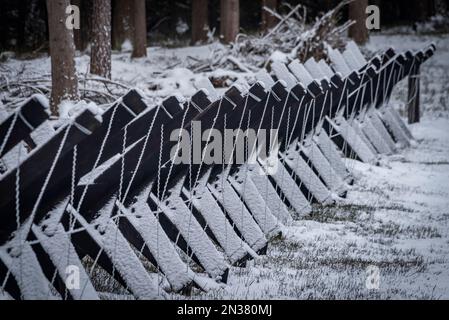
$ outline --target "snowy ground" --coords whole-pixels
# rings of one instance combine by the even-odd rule
[[[347,204],[331,207],[315,207],[311,216],[286,227],[283,237],[270,244],[267,255],[252,261],[247,268],[233,268],[230,273],[229,284],[221,289],[206,293],[194,292],[192,299],[209,298],[253,299],[258,298],[322,299],[343,298],[449,298],[449,72],[449,35],[431,36],[378,35],[372,37],[366,48],[370,51],[377,51],[393,45],[398,51],[422,48],[433,40],[437,45],[437,54],[422,67],[422,99],[423,121],[411,127],[417,141],[416,145],[394,156],[387,157],[380,168],[349,160],[348,165],[358,179],[349,194]],[[124,82],[131,87],[138,87],[157,101],[162,96],[175,93],[188,96],[194,93],[196,80],[205,74],[195,74],[187,69],[190,58],[201,59],[207,58],[219,44],[178,49],[148,48],[148,58],[131,61],[128,53],[116,53],[113,57],[113,80]],[[2,65],[10,77],[19,69],[21,78],[37,78],[50,72],[50,62],[48,56],[31,60],[10,59]],[[380,269],[380,289],[368,290],[366,286],[367,271],[372,265]],[[403,111],[406,98],[406,83],[402,82],[393,95],[391,103]],[[78,74],[83,75],[88,69],[88,55],[81,55],[76,59]],[[232,71],[235,79],[245,79],[251,75]],[[229,71],[217,70],[214,75],[222,73]],[[175,295],[175,299],[186,298]]]
[[[422,123],[413,126],[412,131],[418,142],[416,146],[388,159],[387,165],[377,167],[354,161],[349,164],[358,180],[348,195],[348,203],[335,207],[315,207],[310,218],[294,222],[293,226],[286,227],[284,236],[270,245],[267,255],[253,261],[249,267],[241,269],[235,267],[230,274],[229,285],[222,290],[200,294],[193,298],[204,298],[255,299],[259,298],[316,299],[379,299],[430,299],[449,298],[449,132],[449,119],[431,120],[425,119]],[[378,267],[380,272],[380,289],[367,290],[366,283],[370,266]]]

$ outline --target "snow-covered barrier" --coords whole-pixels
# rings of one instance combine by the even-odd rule
[[[0,195],[0,293],[5,292],[14,299],[98,299],[98,292],[114,282],[107,290],[130,294],[139,299],[163,299],[168,291],[187,292],[193,287],[203,290],[210,290],[225,284],[233,266],[242,267],[250,259],[266,252],[270,239],[279,235],[283,225],[311,212],[313,203],[330,205],[344,197],[354,180],[345,164],[345,157],[375,164],[385,155],[394,153],[399,147],[409,145],[413,137],[402,119],[388,103],[393,86],[434,53],[434,45],[416,53],[397,54],[391,49],[367,61],[353,42],[341,53],[335,49],[329,50],[330,66],[324,60],[292,61],[287,65],[274,62],[270,73],[261,70],[256,76],[258,81],[247,88],[234,86],[220,96],[206,78],[198,86],[205,87],[189,99],[173,96],[156,106],[148,106],[140,92],[132,90],[101,113],[87,107],[56,127],[48,120],[46,101],[35,96],[12,114],[5,116],[0,125]],[[214,130],[224,136],[230,130],[249,130],[271,132],[261,143],[270,154],[253,156],[246,151],[243,163],[235,162],[238,139],[233,140],[231,157],[217,163],[204,161],[204,155],[211,151],[212,142],[206,133]],[[178,162],[179,152],[185,142],[180,130],[192,134],[188,156],[191,161],[199,151],[200,162]],[[279,144],[275,148],[269,149],[273,134]],[[202,132],[195,136],[195,122],[200,122]],[[73,272],[79,281],[73,282]]]

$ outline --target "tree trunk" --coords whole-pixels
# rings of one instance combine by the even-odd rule
[[[356,22],[349,28],[349,37],[353,39],[356,43],[360,45],[366,43],[369,38],[368,30],[366,27],[366,8],[368,5],[368,0],[355,0],[349,4],[349,19]]]
[[[411,4],[413,7],[415,18],[414,16],[415,21],[422,22],[426,20],[429,15],[429,1],[419,0],[414,0]]]
[[[208,0],[192,0],[192,43],[194,44],[198,42],[202,42],[207,40],[207,35],[209,27],[208,24]]]
[[[240,27],[239,20],[240,16],[239,7],[239,0],[221,0],[221,10],[220,15],[221,13],[220,24],[220,35],[224,43],[229,43],[234,41],[239,31]]]
[[[441,0],[435,0],[434,3],[434,10],[436,13],[440,13],[444,14],[447,13],[449,4],[449,1]]]
[[[277,7],[277,0],[262,0],[262,26],[262,30],[266,31],[272,28],[276,25],[278,19],[267,11],[263,9],[263,7],[266,7],[272,10],[272,11],[276,11]]]
[[[95,0],[93,3],[93,15],[92,38],[91,56],[90,73],[111,79],[111,0]]]
[[[146,57],[146,39],[147,35],[146,20],[146,15],[145,0],[134,0],[133,8],[134,28],[134,37],[132,58]]]
[[[113,12],[112,39],[113,48],[117,50],[121,50],[123,43],[127,40],[131,42],[133,41],[133,28],[134,30],[132,15],[133,9],[133,0],[114,0]]]
[[[58,115],[58,107],[61,101],[66,99],[70,100],[74,100],[78,99],[78,81],[76,73],[74,58],[75,51],[73,31],[67,28],[65,24],[66,20],[66,16],[65,9],[70,5],[69,0],[47,0],[48,21],[49,27],[49,38],[51,61],[52,88],[51,97],[51,111],[54,116]]]
[[[80,10],[80,29],[74,29],[73,32],[74,32],[75,46],[77,50],[82,51],[86,50],[90,40],[90,32],[92,25],[91,20],[92,22],[92,0],[71,0],[71,4],[78,6]]]

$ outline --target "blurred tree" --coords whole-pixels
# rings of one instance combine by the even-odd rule
[[[146,9],[145,0],[133,0],[133,9],[134,31],[134,36],[133,47],[132,58],[145,57],[146,55],[147,36],[146,15]]]
[[[117,50],[121,50],[123,43],[128,40],[128,41],[133,42],[134,35],[133,32],[134,26],[133,19],[133,0],[113,0],[113,10],[112,15],[113,19],[112,28],[112,47]]]
[[[192,43],[194,44],[198,42],[203,42],[207,40],[207,34],[209,29],[208,18],[208,0],[192,0],[192,14],[191,18],[192,28]]]
[[[111,0],[95,0],[93,3],[93,23],[92,28],[90,72],[93,74],[99,75],[106,78],[111,78]]]
[[[91,25],[92,18],[93,0],[71,0],[71,4],[78,6],[80,10],[80,29],[74,29],[75,46],[77,50],[84,51],[87,47],[89,43],[90,39],[90,35]]]
[[[363,44],[367,42],[369,38],[368,30],[366,27],[366,14],[365,10],[368,5],[368,0],[353,0],[349,5],[349,19],[355,21],[355,22],[349,29],[348,35],[358,44]]]
[[[234,41],[239,31],[240,27],[240,15],[239,0],[221,0],[220,10],[220,37],[224,43],[229,43]]]
[[[74,59],[75,49],[73,31],[65,26],[66,8],[70,5],[69,0],[47,0],[48,19],[50,44],[51,66],[52,83],[51,102],[51,111],[53,115],[58,115],[58,107],[61,101],[66,99],[70,100],[74,100],[78,99],[78,82],[76,72]]]
[[[272,28],[276,25],[277,22],[277,18],[264,9],[263,8],[266,7],[274,11],[276,11],[277,7],[277,0],[262,0],[262,22],[261,21],[262,29],[265,31]]]

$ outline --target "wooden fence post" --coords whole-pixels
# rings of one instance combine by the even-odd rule
[[[408,81],[408,102],[407,106],[408,114],[408,124],[416,123],[420,121],[420,69],[418,65],[413,71],[410,75]]]

